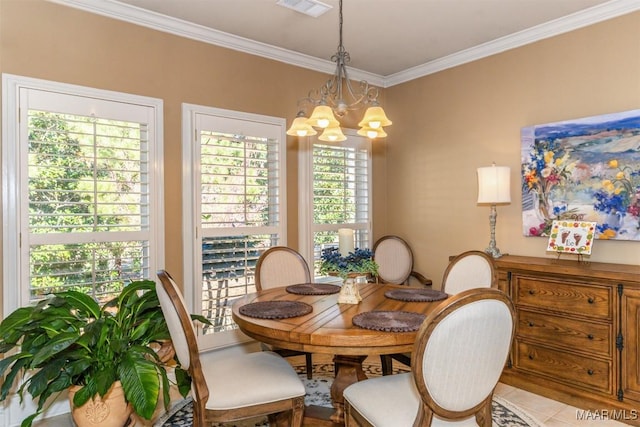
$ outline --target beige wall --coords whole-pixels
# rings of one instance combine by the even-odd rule
[[[477,187],[476,168],[496,164],[511,167],[512,204],[498,207],[496,242],[503,253],[534,256],[556,256],[546,253],[547,238],[524,237],[522,231],[520,181],[520,128],[528,126],[640,108],[640,12],[628,15],[431,75],[388,89],[385,107],[394,124],[389,130],[387,139],[388,217],[385,231],[406,237],[416,253],[416,269],[431,277],[438,287],[449,256],[470,249],[484,249],[489,243],[489,207],[476,205]],[[640,243],[627,241],[595,241],[591,261],[640,264]]]
[[[386,141],[374,141],[374,235],[398,234],[410,241],[416,255],[416,267],[439,283],[449,255],[471,248],[483,249],[489,241],[488,208],[476,206],[476,167],[495,163],[513,167],[512,188],[519,189],[519,130],[523,126],[618,111],[640,108],[640,12],[386,89],[383,102],[394,124]],[[166,267],[177,279],[182,279],[181,196],[181,106],[183,102],[282,117],[292,120],[297,111],[297,99],[324,81],[327,75],[186,39],[39,0],[0,0],[0,72],[161,98],[164,102],[166,241]],[[497,242],[503,253],[545,256],[546,240],[522,237],[518,191],[513,191],[513,204],[498,209]],[[288,224],[289,244],[297,248],[297,139],[288,137]],[[640,263],[640,244],[631,242],[596,242],[592,260],[632,263]]]
[[[288,122],[296,116],[298,99],[306,95],[311,88],[318,87],[327,79],[328,75],[160,32],[41,0],[0,0],[0,72],[158,98],[164,102],[165,207],[166,211],[166,268],[181,282],[182,275],[181,198],[181,104],[189,103],[286,118]],[[288,242],[294,249],[298,247],[297,196],[297,138],[287,137]],[[357,119],[349,117],[351,124]],[[376,164],[381,156],[376,154]]]

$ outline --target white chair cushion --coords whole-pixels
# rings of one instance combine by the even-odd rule
[[[413,380],[412,374],[408,373],[373,378],[355,383],[344,390],[344,399],[373,425],[377,427],[407,427],[412,426],[418,411],[421,398]],[[476,419],[472,417],[456,422],[446,421],[434,416],[432,424],[433,427],[442,426],[477,426]]]
[[[260,352],[237,355],[230,357],[216,357],[215,352],[211,353],[202,353],[200,357],[204,375],[210,390],[210,395],[205,408],[213,410],[224,410],[271,402],[305,395],[305,389],[304,385],[290,364],[280,356],[271,352]]]

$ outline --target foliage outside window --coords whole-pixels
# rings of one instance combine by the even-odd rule
[[[144,158],[147,150],[146,131],[144,124],[101,119],[90,117],[29,110],[28,187],[28,226],[30,237],[29,255],[31,300],[42,299],[47,293],[71,289],[81,291],[103,301],[113,296],[129,280],[142,278],[147,272],[148,241],[130,237],[124,239],[126,233],[148,230],[148,163]]]

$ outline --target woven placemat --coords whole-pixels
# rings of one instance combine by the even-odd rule
[[[254,318],[271,319],[282,319],[301,316],[309,313],[313,310],[312,306],[306,303],[297,301],[288,301],[277,300],[273,301],[266,301],[251,303],[245,305],[239,308],[240,314]]]
[[[308,295],[321,295],[334,294],[340,292],[341,287],[337,285],[330,284],[312,283],[304,283],[302,284],[291,285],[286,287],[286,291],[293,294]]]
[[[404,311],[372,311],[357,314],[352,318],[352,323],[356,326],[366,329],[390,332],[406,332],[418,330],[426,317],[424,314]]]
[[[384,292],[387,298],[403,301],[414,302],[429,302],[447,299],[448,294],[437,290],[427,289],[395,289]]]

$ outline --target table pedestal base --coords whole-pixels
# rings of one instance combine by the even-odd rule
[[[332,402],[334,406],[335,410],[334,414],[330,417],[333,422],[344,425],[344,401],[343,392],[345,388],[354,383],[360,381],[368,379],[362,368],[362,364],[367,356],[349,356],[335,355],[334,362],[337,370],[335,378],[330,388]]]

